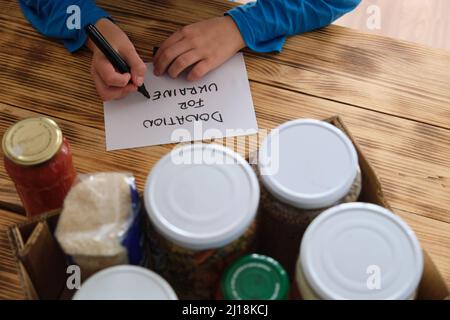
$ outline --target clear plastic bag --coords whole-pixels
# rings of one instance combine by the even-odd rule
[[[79,179],[66,196],[63,209],[61,213],[55,233],[57,239],[63,250],[69,257],[73,263],[80,266],[84,279],[93,273],[110,266],[121,264],[140,264],[142,259],[140,218],[139,214],[140,206],[139,196],[136,189],[134,177],[130,174],[124,173],[105,172],[83,175],[79,175]]]

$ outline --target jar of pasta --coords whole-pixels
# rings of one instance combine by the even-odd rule
[[[363,203],[350,203],[336,206],[325,211],[312,222],[305,233],[302,241],[296,268],[296,283],[298,291],[303,299],[414,299],[423,270],[423,254],[419,243],[414,233],[406,223],[387,209],[373,204]]]
[[[329,207],[339,203],[357,201],[361,190],[361,175],[358,163],[357,153],[351,141],[341,130],[327,122],[309,119],[301,119],[288,122],[274,129],[263,141],[258,152],[257,165],[254,166],[261,184],[261,250],[281,263],[292,277],[294,271],[298,248],[303,233],[309,224],[316,216]]]
[[[256,224],[255,223],[260,193],[257,179],[249,164],[240,155],[229,149],[215,144],[193,144],[174,149],[157,163],[149,175],[146,183],[144,195],[145,206],[149,217],[146,229],[151,268],[166,278],[175,289],[180,299],[213,299],[220,276],[227,265],[236,259],[252,250],[254,246]]]
[[[253,254],[242,257],[229,266],[222,277],[221,283],[217,295],[218,299],[233,300],[284,300],[288,298],[290,285],[288,275],[282,266],[275,260],[266,256],[258,254]]]
[[[83,283],[81,287],[74,295],[73,300],[178,300],[174,291],[167,281],[157,274],[145,268],[136,266],[123,265],[108,268],[96,273]]]

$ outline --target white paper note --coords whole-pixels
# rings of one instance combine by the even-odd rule
[[[133,93],[122,99],[104,103],[104,112],[107,150],[123,149],[176,142],[208,139],[212,137],[218,138],[258,133],[258,129],[244,59],[242,53],[238,53],[219,68],[211,72],[199,81],[192,82],[186,80],[184,75],[174,80],[167,75],[159,77],[153,76],[153,64],[147,64],[148,70],[144,83],[152,98],[146,99],[141,93]]]

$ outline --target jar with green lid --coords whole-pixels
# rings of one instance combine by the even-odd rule
[[[240,258],[228,267],[222,278],[218,294],[218,299],[233,300],[283,300],[288,298],[289,292],[289,278],[284,268],[275,260],[267,256],[256,254],[252,254]]]
[[[339,205],[329,209],[322,213],[310,224],[305,233],[301,244],[296,267],[296,288],[302,298],[309,300],[335,300],[339,299],[366,300],[378,300],[382,299],[397,300],[414,299],[423,272],[424,264],[423,255],[419,242],[414,233],[404,221],[387,209],[374,204],[364,203],[350,203]]]
[[[285,123],[273,130],[262,143],[258,151],[257,163],[254,167],[261,185],[261,238],[262,252],[272,257],[281,263],[292,277],[298,249],[304,231],[317,215],[328,208],[340,203],[357,201],[361,190],[361,174],[358,163],[357,153],[350,139],[338,128],[324,121],[308,119],[300,119]]]
[[[248,163],[240,155],[229,149],[215,144],[201,144],[196,143],[175,149],[160,160],[151,171],[146,183],[144,200],[148,216],[146,231],[148,241],[147,246],[150,258],[149,267],[163,276],[174,288],[181,299],[213,299],[220,277],[225,267],[241,256],[254,250],[256,219],[260,193],[258,182],[255,174]]]

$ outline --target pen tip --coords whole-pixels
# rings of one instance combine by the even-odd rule
[[[138,90],[141,93],[148,99],[150,99],[150,95],[146,89],[144,85],[143,85],[139,87]]]

